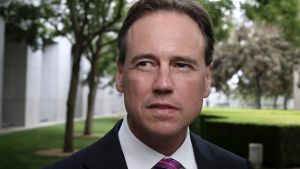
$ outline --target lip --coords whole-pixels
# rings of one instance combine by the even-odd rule
[[[150,108],[154,108],[167,109],[179,109],[177,107],[172,105],[173,104],[163,103],[153,103],[148,106],[146,107]]]
[[[171,104],[167,103],[153,103],[146,107],[149,109],[150,109],[159,114],[172,114],[179,109],[175,106]]]

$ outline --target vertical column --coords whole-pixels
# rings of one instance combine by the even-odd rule
[[[56,121],[57,119],[56,113],[57,111],[56,98],[58,78],[57,80],[58,73],[57,70],[58,56],[59,58],[58,51],[59,49],[57,44],[55,44],[45,48],[43,57],[42,66],[42,76],[41,97],[41,104],[40,121],[43,122],[52,121]]]
[[[57,86],[58,84],[57,93],[57,101],[56,99],[57,105],[57,116],[58,120],[64,120],[66,116],[66,105],[69,89],[70,78],[71,72],[72,59],[71,52],[71,45],[69,41],[65,38],[57,38],[59,51],[58,52],[58,73]]]
[[[3,104],[2,115],[2,127],[31,127],[39,125],[40,100],[40,94],[41,72],[41,67],[42,51],[33,51],[27,45],[24,41],[20,42],[13,42],[6,37],[5,46],[4,59],[3,86],[3,99],[2,106]]]
[[[94,111],[96,116],[101,116],[110,115],[118,113],[125,113],[126,111],[124,104],[124,97],[122,93],[117,92],[114,86],[109,86],[105,88],[100,87],[99,89],[98,87],[95,103],[95,111]],[[102,85],[108,83],[112,77],[108,76],[101,78]]]
[[[113,104],[114,106],[112,108],[112,113],[125,114],[126,112],[126,110],[124,102],[124,95],[122,94],[117,92],[115,88],[113,93],[114,95]]]
[[[0,130],[2,127],[2,95],[3,79],[3,61],[4,55],[3,57],[4,53],[4,42],[5,38],[4,40],[5,34],[5,24],[1,17],[0,18]]]
[[[41,104],[40,121],[43,122],[51,121],[53,122],[62,121],[65,119],[66,109],[66,103],[68,94],[70,77],[71,65],[71,53],[70,55],[71,48],[70,44],[67,39],[60,38],[55,39],[57,43],[47,47],[44,52],[42,64],[42,79]]]
[[[40,104],[41,89],[42,63],[42,50],[34,51],[29,47],[27,49],[27,57],[26,82],[26,86],[25,91],[26,89],[25,100],[26,101],[25,108],[25,127],[31,127],[36,126],[39,124]]]
[[[293,89],[294,95],[294,105],[295,109],[300,110],[300,65],[298,69],[294,71],[294,91]]]
[[[27,45],[23,42],[16,43],[11,41],[6,37],[5,41],[4,58],[3,82],[3,92],[2,96],[3,100],[2,105],[2,127],[25,126],[25,105],[26,101],[25,100],[26,86],[27,52]]]

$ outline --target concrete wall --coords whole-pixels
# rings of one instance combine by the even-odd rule
[[[2,126],[7,127],[14,126],[31,127],[39,125],[40,100],[40,96],[42,53],[41,51],[34,51],[23,42],[18,43],[12,42],[7,38],[5,42],[4,66],[3,87],[3,97],[2,101],[3,105],[2,113],[3,117],[3,122]]]
[[[105,116],[113,114],[127,113],[126,112],[124,104],[123,94],[118,93],[115,88],[114,86],[109,86],[105,88],[103,88],[99,87],[97,93],[95,103],[95,109],[94,111],[96,116]],[[101,80],[104,85],[108,82],[110,78],[108,77],[106,78],[104,78]]]
[[[4,63],[3,65],[4,51],[4,44],[5,30],[5,26],[4,22],[0,16],[0,129],[2,125],[2,94],[3,78],[3,67]]]
[[[299,89],[300,85],[300,69],[299,67],[298,71],[294,71],[294,105],[295,109],[300,110],[300,87]]]
[[[55,45],[48,46],[44,51],[42,63],[42,76],[41,93],[41,97],[40,122],[53,121],[57,119],[56,111],[57,113],[57,104],[56,106],[57,101],[55,97],[57,91],[58,73],[58,67],[57,69],[59,53],[58,55],[59,46],[57,44],[53,44]]]
[[[41,50],[35,51],[33,51],[29,46],[27,49],[27,61],[26,66],[27,64],[26,75],[26,84],[25,93],[26,91],[25,100],[25,127],[30,127],[37,126],[39,125],[40,117],[40,100],[41,90],[42,68],[42,62],[43,54]]]
[[[99,86],[98,86],[95,103],[94,111],[94,115],[98,117],[101,116],[106,116],[114,114],[126,113],[124,102],[123,95],[117,92],[114,86],[108,86],[106,85],[111,81],[112,77],[106,76],[108,77],[102,77],[100,81],[101,81]],[[85,118],[87,109],[87,100],[89,90],[87,85],[86,85],[79,87],[80,96],[78,96],[77,105],[79,107],[81,107],[76,110],[81,110],[82,112],[82,117]],[[84,58],[83,58],[81,62],[81,79],[86,79],[87,76],[90,69],[90,65],[88,61]],[[108,87],[102,88],[105,86],[107,86]]]
[[[0,123],[2,127],[6,128],[13,127],[22,127],[29,128],[38,126],[43,124],[59,122],[64,122],[66,115],[66,103],[68,94],[72,60],[71,53],[71,45],[66,39],[60,38],[55,39],[58,43],[47,47],[42,51],[33,51],[23,42],[18,43],[9,41],[0,36],[0,52],[4,51],[3,60],[0,54],[0,101],[2,105],[2,114]],[[108,87],[106,88],[99,88],[96,98],[95,116],[111,115],[117,113],[126,113],[123,101],[123,96],[116,91],[114,87]],[[78,89],[76,105],[75,117],[80,118],[85,118],[85,113],[87,109],[87,102],[88,88],[81,83],[87,76],[90,67],[88,62],[82,60],[81,67],[82,69],[80,74],[81,80]],[[110,78],[103,78],[103,84],[106,84]],[[4,50],[1,49],[1,44],[6,46]],[[5,28],[0,26],[0,30]],[[4,87],[1,87],[2,82]],[[3,72],[3,79],[1,77]]]
[[[2,122],[3,122],[2,126],[6,127],[15,126],[25,126],[25,103],[26,95],[25,97],[26,91],[25,93],[26,88],[27,56],[27,47],[24,42],[17,43],[11,42],[6,38],[5,44],[4,61],[3,87],[2,118]]]
[[[65,119],[66,105],[67,97],[68,93],[70,76],[71,62],[70,49],[70,45],[67,40],[61,39],[57,39],[60,43],[55,44],[47,47],[44,52],[42,68],[42,82],[41,101],[40,122],[51,121],[62,121]]]
[[[68,95],[70,79],[71,75],[71,66],[72,62],[71,51],[71,45],[69,41],[67,39],[63,38],[57,38],[58,43],[59,47],[58,65],[58,77],[57,86],[58,84],[57,93],[57,103],[58,107],[57,112],[57,118],[60,120],[64,120],[66,116],[66,104]]]

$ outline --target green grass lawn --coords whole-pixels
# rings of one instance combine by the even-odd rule
[[[57,148],[61,148],[63,144],[64,125],[56,125],[49,127],[45,127],[7,134],[0,135],[0,169],[39,169],[46,165],[63,158],[64,157],[53,157],[37,155],[36,151],[44,149]],[[75,132],[78,137],[75,137],[74,144],[76,149],[80,149],[94,142],[100,138],[94,137],[85,137],[81,136],[83,129],[83,122],[77,122],[75,128]],[[94,123],[94,128],[95,132],[100,134],[104,134],[111,129],[116,122],[121,117],[115,117],[113,118],[106,118],[96,119]]]
[[[221,118],[214,118],[210,119],[211,121],[222,122],[236,123],[243,124],[252,124],[267,125],[288,126],[296,126],[294,125],[300,126],[300,111],[292,110],[270,110],[262,109],[264,110],[248,109],[217,109],[205,108],[202,113],[204,115],[220,117]]]
[[[63,158],[64,157],[53,157],[37,155],[36,152],[39,150],[55,148],[61,148],[63,144],[64,124],[40,128],[0,135],[0,169],[39,169],[46,165]],[[280,125],[284,126],[289,125],[300,125],[300,111],[261,110],[245,109],[206,109],[203,110],[203,114],[221,117],[213,120],[218,121],[223,121],[235,123],[252,123],[266,125]],[[79,137],[75,137],[74,143],[77,150],[78,150],[94,142],[100,138],[94,137],[84,137],[80,136],[83,130],[83,122],[77,122],[75,128],[75,135],[79,135]],[[113,127],[113,126],[120,117],[115,117],[111,118],[101,118],[95,120],[94,125],[95,133],[104,134]]]

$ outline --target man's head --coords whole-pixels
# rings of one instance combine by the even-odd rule
[[[126,57],[127,41],[126,39],[128,30],[131,26],[134,23],[141,18],[149,14],[154,13],[160,11],[172,11],[185,14],[192,18],[198,25],[203,34],[205,38],[206,43],[205,50],[205,61],[206,65],[211,64],[213,55],[214,47],[214,36],[213,27],[209,16],[205,9],[198,4],[195,0],[140,0],[133,5],[130,9],[124,22],[120,30],[118,38],[118,46],[120,54],[118,60],[118,64],[123,64]]]
[[[119,44],[121,55],[118,62],[117,80],[116,87],[118,91],[124,93],[125,106],[128,113],[128,123],[130,128],[137,137],[149,146],[159,151],[171,153],[172,150],[163,150],[154,143],[158,140],[165,140],[169,138],[177,138],[172,141],[178,145],[183,139],[186,133],[187,126],[198,116],[201,110],[203,98],[208,96],[210,92],[211,78],[211,60],[213,48],[213,36],[211,22],[206,12],[193,1],[186,0],[144,0],[138,2],[131,8],[128,16],[121,30],[119,40]],[[195,18],[203,21],[197,23]],[[208,32],[208,36],[203,32]]]

